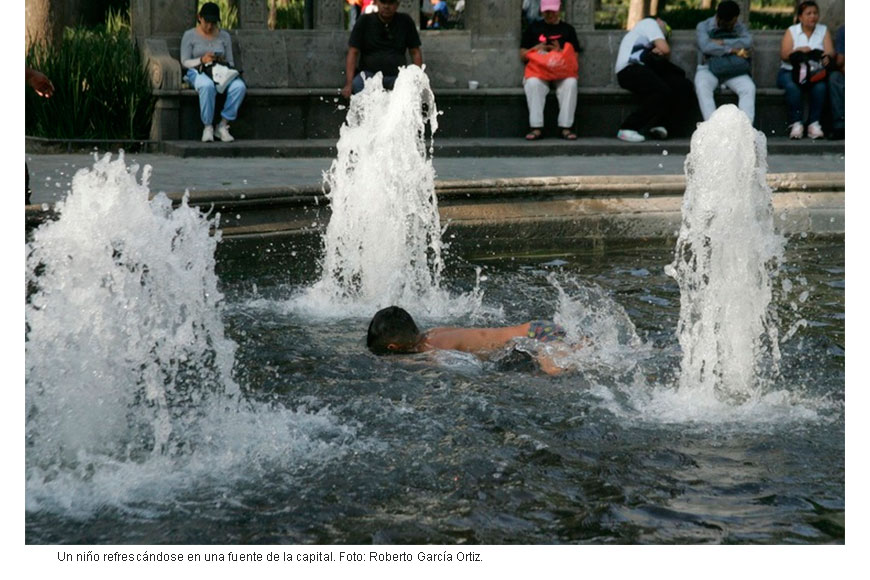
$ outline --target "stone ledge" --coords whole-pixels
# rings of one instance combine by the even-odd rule
[[[679,227],[685,180],[684,176],[589,176],[453,181],[435,182],[441,220],[457,243],[493,244],[500,240],[504,243],[542,243],[562,237],[573,240],[597,240],[670,238]],[[328,200],[318,186],[226,191],[196,191],[188,195],[190,205],[221,214],[220,227],[224,239],[255,237],[262,238],[321,234],[330,216]],[[768,182],[772,189],[777,228],[784,234],[842,235],[845,227],[845,175],[841,173],[787,173],[768,175]],[[34,205],[25,207],[26,233],[54,216],[53,208]],[[516,236],[516,227],[527,228],[527,234],[519,241]],[[184,194],[173,193],[168,196],[178,205]]]
[[[326,97],[333,98],[340,95],[340,88],[331,87],[293,88],[288,87],[268,88],[249,87],[246,94],[246,98],[257,97],[284,97],[293,98]],[[490,97],[525,97],[523,87],[512,87],[510,88],[485,88],[473,89],[451,88],[432,89],[435,96],[451,97],[483,98]],[[620,87],[578,87],[578,96],[622,96],[631,97],[632,93]],[[152,94],[157,97],[196,97],[196,92],[186,85],[176,89],[155,89]],[[759,87],[755,90],[757,97],[782,97],[784,93],[783,89]],[[722,94],[732,94],[731,90],[723,87],[716,91]]]

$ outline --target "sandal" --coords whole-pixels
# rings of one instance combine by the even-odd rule
[[[532,128],[530,132],[526,134],[525,139],[531,141],[543,139],[543,135],[541,130],[537,128]]]
[[[569,128],[563,128],[561,132],[561,135],[562,139],[569,140],[575,140],[577,139],[577,135]]]

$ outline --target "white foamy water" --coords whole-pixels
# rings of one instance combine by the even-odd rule
[[[323,459],[342,454],[344,445],[354,439],[354,428],[339,425],[329,413],[270,408],[247,401],[233,377],[236,344],[225,336],[222,318],[224,303],[214,270],[214,252],[221,235],[215,231],[220,216],[209,217],[184,202],[175,210],[163,193],[149,201],[148,166],[137,181],[138,165],[126,166],[122,154],[114,161],[109,154],[75,175],[70,195],[56,207],[60,218],[37,229],[26,246],[28,297],[26,308],[26,482],[28,511],[49,507],[86,512],[101,505],[145,500],[188,488],[199,478],[226,475],[224,482],[251,474],[255,465],[274,461],[289,469],[312,456]],[[331,443],[318,443],[323,433]]]
[[[680,388],[691,391],[695,398],[715,398],[740,402],[760,397],[765,379],[775,375],[779,361],[778,330],[772,307],[772,283],[783,256],[784,239],[774,231],[771,193],[766,181],[766,140],[763,134],[753,129],[747,117],[733,105],[719,108],[710,120],[701,124],[692,137],[691,150],[686,162],[687,187],[682,208],[683,219],[675,252],[675,260],[665,271],[677,280],[681,291],[681,310],[678,334],[683,353]]]
[[[393,304],[402,305],[418,315],[439,317],[463,314],[476,310],[480,303],[479,292],[454,297],[442,288],[442,232],[434,184],[435,174],[431,159],[432,137],[437,130],[437,109],[427,76],[420,67],[409,66],[401,70],[393,91],[383,90],[380,74],[369,80],[364,90],[352,98],[345,125],[341,128],[336,157],[325,177],[324,188],[330,201],[331,217],[324,238],[321,280],[291,301],[290,309],[300,309],[314,316],[369,316],[381,308]]]

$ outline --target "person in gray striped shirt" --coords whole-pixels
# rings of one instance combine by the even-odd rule
[[[181,41],[180,60],[185,70],[185,77],[188,82],[198,93],[201,119],[204,126],[202,142],[214,141],[215,133],[221,141],[228,142],[235,140],[229,132],[229,123],[237,118],[238,112],[246,93],[246,85],[240,77],[234,78],[227,86],[225,90],[227,97],[221,112],[221,119],[215,131],[213,124],[217,89],[213,80],[206,72],[206,68],[218,63],[234,67],[231,38],[228,32],[219,28],[220,16],[219,6],[212,2],[206,2],[197,16],[197,27],[185,31]]]

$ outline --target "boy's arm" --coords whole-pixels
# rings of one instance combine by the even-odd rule
[[[432,348],[476,353],[494,350],[504,346],[511,340],[515,338],[526,336],[529,329],[529,322],[517,326],[490,328],[434,328],[426,333],[426,343]]]
[[[409,51],[413,64],[419,67],[422,67],[423,61],[422,52],[420,47],[416,47],[414,48],[410,48]]]

